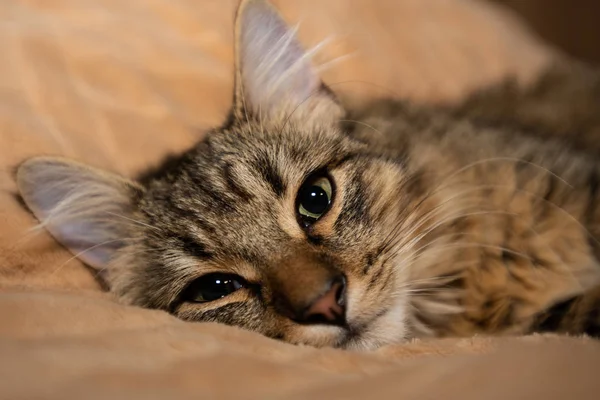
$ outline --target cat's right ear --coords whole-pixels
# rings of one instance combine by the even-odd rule
[[[239,117],[246,117],[251,114],[265,120],[281,117],[299,121],[305,124],[313,120],[320,122],[337,122],[345,112],[332,93],[323,83],[311,62],[311,53],[305,51],[296,36],[296,30],[288,26],[276,10],[266,0],[243,0],[238,10],[235,29],[235,57],[236,61],[235,76],[235,93],[234,112]]]
[[[84,262],[97,269],[102,270],[106,267],[114,252],[123,246],[128,237],[126,226],[133,210],[133,200],[142,193],[143,189],[135,183],[115,175],[60,158],[40,157],[28,160],[19,166],[17,173],[17,184],[23,200],[45,228],[63,245]]]

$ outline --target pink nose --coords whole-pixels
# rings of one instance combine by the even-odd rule
[[[318,322],[322,321],[330,323],[334,323],[343,324],[345,310],[344,299],[345,284],[343,280],[335,280],[327,291],[309,305],[305,312],[305,318],[307,322],[313,321]]]

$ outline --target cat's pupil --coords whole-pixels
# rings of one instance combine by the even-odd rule
[[[236,275],[228,274],[215,273],[206,275],[195,280],[185,291],[185,300],[193,302],[207,302],[217,300],[230,294],[242,288],[243,286],[242,279]]]
[[[325,212],[329,204],[329,200],[328,195],[324,189],[318,186],[310,186],[302,193],[301,198],[301,203],[306,210],[313,214],[321,214]]]
[[[328,177],[320,175],[309,179],[300,188],[297,199],[297,211],[302,222],[302,225],[306,227],[318,220],[328,209],[332,200],[333,192],[332,183]]]

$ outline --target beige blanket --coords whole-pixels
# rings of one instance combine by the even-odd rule
[[[232,23],[236,1],[187,0],[0,0],[0,297],[0,399],[129,399],[288,398],[517,399],[600,398],[600,344],[583,338],[534,337],[509,339],[473,339],[418,342],[384,348],[370,354],[292,346],[222,325],[184,323],[164,313],[122,306],[101,290],[92,273],[45,234],[29,231],[36,223],[17,201],[11,171],[24,158],[41,154],[64,155],[129,175],[196,141],[207,128],[221,121],[230,103],[232,84]],[[360,102],[371,96],[393,95],[425,102],[455,101],[471,91],[513,76],[524,85],[533,80],[556,56],[504,11],[475,0],[314,0],[274,1],[291,23],[300,21],[300,37],[307,47],[331,36],[331,42],[316,59],[327,83],[348,101]]]

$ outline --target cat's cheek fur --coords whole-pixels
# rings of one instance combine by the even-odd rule
[[[373,350],[381,346],[400,343],[408,339],[410,336],[408,324],[408,300],[405,294],[400,294],[394,298],[392,306],[386,310],[384,314],[373,321],[369,324],[368,328],[356,336],[352,337],[342,346],[347,349],[358,350]]]

